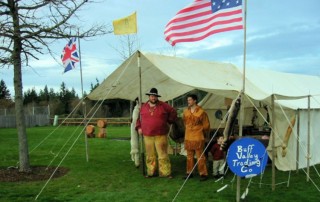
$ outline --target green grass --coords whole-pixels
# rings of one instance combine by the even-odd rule
[[[55,128],[51,127],[36,127],[27,129],[30,151],[46,137],[48,138],[30,154],[31,165],[47,165],[53,160],[55,155],[59,154],[52,164],[57,166],[75,141],[74,145],[60,166],[71,169],[68,174],[60,178],[52,179],[42,192],[37,201],[145,201],[172,201],[182,186],[183,186],[175,201],[212,201],[223,202],[236,201],[236,181],[232,182],[233,174],[229,172],[224,181],[215,182],[212,178],[204,182],[200,182],[198,177],[190,179],[183,185],[182,177],[185,172],[185,156],[170,155],[174,179],[158,178],[145,179],[140,169],[135,168],[130,158],[130,140],[119,140],[114,138],[130,138],[129,127],[107,127],[107,139],[92,138],[88,140],[89,162],[86,162],[84,136],[81,132],[82,128],[70,127],[60,128],[47,137]],[[286,183],[277,185],[274,192],[271,188],[271,167],[268,165],[262,179],[258,177],[253,178],[249,188],[249,194],[244,201],[318,201],[320,193],[311,181],[307,182],[303,171],[291,172],[289,188]],[[38,181],[36,182],[0,182],[0,201],[33,201],[47,181]],[[0,167],[15,166],[18,160],[18,146],[16,129],[0,129]],[[290,172],[276,171],[276,183],[287,181]],[[314,169],[310,168],[311,176],[315,183],[320,187],[320,180]],[[245,179],[241,179],[241,195],[250,181]],[[229,185],[226,189],[218,193],[215,191],[227,184]],[[63,149],[60,148],[70,139]],[[209,170],[211,174],[211,161]],[[261,180],[262,186],[258,185]]]

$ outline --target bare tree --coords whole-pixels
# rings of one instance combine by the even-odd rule
[[[88,4],[88,0],[1,0],[0,3],[0,61],[1,67],[8,66],[13,66],[14,72],[14,85],[15,97],[16,119],[18,132],[19,150],[19,171],[30,171],[30,169],[26,129],[24,116],[23,103],[22,64],[28,66],[29,59],[38,59],[37,55],[51,52],[49,44],[59,39],[73,37],[80,37],[80,38],[97,36],[109,33],[104,25],[94,25],[82,31],[77,25],[70,23],[71,19],[78,18],[76,14],[82,7]]]
[[[124,61],[130,57],[133,53],[139,49],[138,38],[136,34],[129,34],[125,35],[122,35],[118,36],[118,37],[120,43],[119,47],[115,47],[111,46],[120,56],[122,59]]]

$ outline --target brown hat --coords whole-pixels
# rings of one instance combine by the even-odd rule
[[[146,93],[146,95],[150,95],[148,96],[153,95],[158,97],[162,97],[159,95],[158,94],[158,90],[155,88],[151,88],[149,93]]]

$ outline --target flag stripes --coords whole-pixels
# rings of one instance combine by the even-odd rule
[[[242,4],[241,0],[223,0],[217,1],[201,0],[197,0],[185,8],[179,11],[174,18],[172,18],[166,26],[164,34],[165,34],[165,38],[173,47],[176,43],[185,42],[189,42],[198,41],[203,39],[211,35],[216,33],[234,30],[243,29]],[[216,3],[221,3],[220,7],[213,5]],[[215,13],[211,11],[216,10]]]

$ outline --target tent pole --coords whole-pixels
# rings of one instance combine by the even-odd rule
[[[87,126],[86,115],[86,108],[84,100],[83,82],[82,70],[81,53],[80,42],[80,38],[78,37],[79,54],[80,71],[81,84],[82,102],[83,109],[84,123],[85,127]],[[85,143],[86,155],[86,159],[87,163],[89,161],[88,146],[88,142],[86,132],[84,132],[85,138]],[[78,30],[78,34],[79,36],[79,32]]]
[[[245,88],[246,70],[246,34],[247,28],[246,30],[247,24],[246,26],[247,12],[247,2],[248,1],[244,0],[244,10],[243,8],[244,14],[244,40],[243,59],[243,79],[242,77],[243,83],[241,97],[240,115],[239,128],[239,136],[241,137],[243,136],[243,132],[244,108],[244,103]],[[240,195],[241,183],[241,179],[238,175],[237,178],[237,184],[236,201],[239,202],[240,200]]]
[[[300,140],[299,142],[300,134],[300,111],[301,110],[297,109],[297,120],[298,118],[297,123],[297,135],[296,146],[297,144],[296,153],[296,171],[298,174],[299,168],[299,144]]]
[[[141,111],[142,95],[142,80],[141,69],[140,58],[141,54],[140,51],[137,52],[138,56],[137,61],[139,72],[139,103],[140,109]],[[140,154],[142,163],[142,173],[144,177],[145,175],[145,160],[144,149],[144,145],[143,140],[144,142],[143,134],[138,136],[140,141]],[[139,112],[139,118],[141,122],[141,117]]]
[[[274,99],[274,95],[271,96],[272,118],[271,122],[272,130],[272,191],[276,190],[275,189],[275,165],[276,151],[277,153],[275,146],[275,115],[275,110]]]
[[[246,69],[246,27],[247,27],[246,23],[247,13],[247,2],[248,1],[244,0],[244,9],[242,9],[244,13],[243,12],[244,22],[244,40],[243,59],[243,84],[242,88],[240,101],[241,105],[240,105],[239,124],[239,136],[242,137],[243,130],[244,104],[243,104],[245,92],[245,87]],[[237,177],[237,184],[236,197],[236,201],[239,202],[240,200],[241,179],[238,175]]]
[[[131,46],[129,34],[127,35],[127,39],[128,53],[128,58],[125,59],[127,59],[133,54],[132,51],[132,47]],[[133,103],[134,102],[130,101],[130,117],[132,117],[133,113]]]
[[[243,135],[243,124],[244,106],[243,104],[245,92],[245,87],[246,69],[246,29],[247,7],[247,2],[248,1],[244,0],[244,9],[242,9],[244,13],[243,12],[244,18],[244,40],[243,59],[243,84],[242,88],[240,101],[241,105],[240,104],[239,125],[239,136],[242,137]],[[239,202],[240,200],[241,179],[238,175],[237,177],[237,184],[236,197],[236,201]]]
[[[308,97],[308,120],[307,125],[308,123],[307,128],[308,126],[307,133],[307,160],[307,182],[309,182],[310,176],[309,177],[310,169],[310,116],[311,118],[310,113],[310,94]]]

